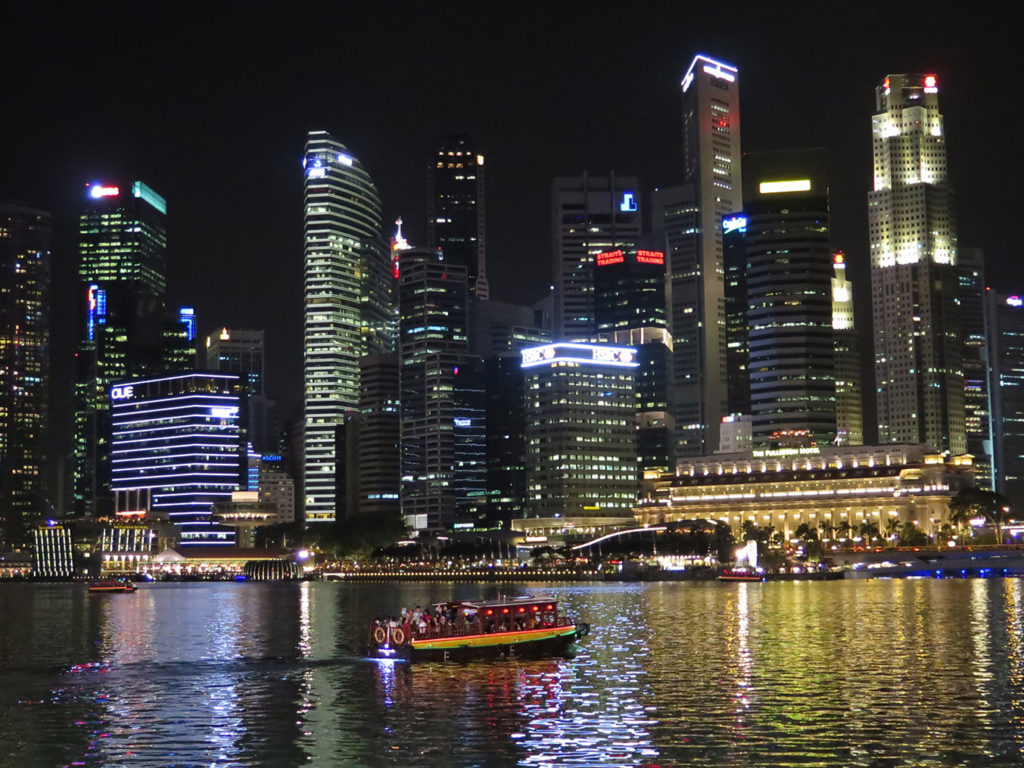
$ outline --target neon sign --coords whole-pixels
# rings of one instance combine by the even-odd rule
[[[597,266],[604,266],[612,264],[624,262],[624,253],[620,249],[615,251],[607,252],[597,254],[595,258]]]
[[[231,406],[227,407],[210,407],[210,415],[215,418],[227,419],[228,418],[234,418],[238,416],[239,408],[238,406]]]
[[[723,230],[723,234],[727,234],[735,231],[744,232],[746,231],[748,220],[746,216],[741,215],[737,215],[723,220],[722,224]]]
[[[620,212],[636,212],[638,209],[637,203],[635,199],[635,194],[632,192],[624,192],[619,208]]]
[[[127,400],[133,397],[133,385],[123,385],[112,387],[110,394],[111,400]]]
[[[471,426],[471,419],[467,418],[454,418],[454,426],[461,428],[466,428]]]
[[[1014,295],[1006,298],[1006,304],[1013,307],[1019,307],[1024,306],[1024,300],[1019,296]]]
[[[534,367],[553,363],[566,362],[582,364],[592,364],[597,363],[619,367],[635,368],[638,364],[636,360],[636,349],[599,344],[557,343],[538,347],[522,349],[522,368]]]
[[[643,250],[637,250],[636,260],[638,263],[642,263],[660,265],[665,265],[664,253],[659,251]]]
[[[115,186],[104,186],[100,184],[94,184],[90,187],[89,194],[92,198],[97,199],[104,197],[119,196],[120,192],[119,187]]]

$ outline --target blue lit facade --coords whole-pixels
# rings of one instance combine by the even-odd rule
[[[182,545],[234,545],[234,530],[211,521],[214,502],[229,501],[232,492],[244,487],[247,462],[244,435],[244,384],[238,374],[194,373],[174,376],[116,382],[109,390],[112,418],[112,482],[114,493],[149,499],[148,510],[159,516],[165,515],[178,527]]]
[[[989,376],[988,388],[991,393],[991,430],[994,437],[992,463],[995,490],[1009,497],[1014,507],[1019,510],[1024,503],[1024,299],[1016,295],[1010,296],[987,292],[984,299],[988,349],[987,353]]]

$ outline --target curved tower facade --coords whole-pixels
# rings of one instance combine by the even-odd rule
[[[344,428],[345,414],[359,409],[360,391],[359,358],[393,338],[391,309],[386,306],[389,294],[377,290],[381,271],[390,268],[382,236],[381,199],[367,171],[345,146],[324,130],[308,133],[303,161],[304,175],[304,481],[305,519],[309,522],[334,521],[338,499],[339,470],[344,456],[337,456],[338,432]]]

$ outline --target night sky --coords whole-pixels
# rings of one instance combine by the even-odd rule
[[[55,394],[62,399],[73,340],[76,220],[86,182],[143,180],[169,200],[169,288],[172,304],[196,306],[203,335],[217,325],[268,330],[268,388],[290,409],[301,395],[302,151],[307,129],[328,129],[365,163],[383,196],[386,223],[402,215],[410,242],[424,243],[426,153],[434,136],[451,130],[472,132],[487,159],[488,271],[493,299],[531,302],[543,296],[550,281],[549,188],[552,177],[579,173],[639,175],[644,188],[681,182],[680,81],[695,51],[739,66],[744,150],[822,146],[830,151],[834,247],[847,250],[863,332],[870,322],[865,199],[871,180],[870,127],[875,85],[889,72],[937,73],[961,243],[985,248],[991,286],[1024,292],[1018,233],[1010,231],[1019,208],[1022,50],[1010,12],[968,17],[968,5],[914,4],[825,13],[825,4],[659,3],[378,3],[252,4],[139,2],[5,8],[0,28],[0,196],[52,211],[55,219]]]

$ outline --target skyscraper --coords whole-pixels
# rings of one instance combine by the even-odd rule
[[[178,527],[182,545],[210,544],[233,545],[235,531],[212,521],[213,503],[230,500],[232,492],[244,487],[245,443],[242,416],[243,383],[238,373],[195,373],[114,382],[108,393],[112,404],[113,489],[120,499],[118,510],[147,511],[166,516]]]
[[[556,178],[552,185],[552,248],[554,268],[554,339],[559,340],[587,342],[595,338],[596,331],[593,285],[594,259],[596,254],[635,244],[642,228],[637,178],[633,177],[617,177],[612,172],[606,177],[594,177],[585,172],[581,176]]]
[[[522,350],[522,366],[526,376],[527,516],[549,520],[547,527],[561,528],[570,523],[580,529],[630,525],[639,485],[637,474],[634,377],[637,365],[635,349],[603,345],[556,343]]]
[[[456,438],[456,430],[461,428],[458,390],[477,387],[461,384],[466,375],[462,370],[470,361],[468,335],[468,296],[465,268],[448,264],[441,252],[433,249],[409,248],[399,251],[399,311],[402,473],[401,508],[408,525],[415,529],[440,530],[452,525],[461,502],[456,488],[466,488],[462,478],[456,478],[457,465],[472,460],[459,453],[465,442]],[[482,433],[478,445],[472,451],[482,460],[484,449]],[[484,468],[466,466],[475,474]]]
[[[485,300],[490,297],[486,274],[485,241],[485,194],[484,155],[479,152],[472,137],[467,135],[452,135],[438,139],[428,162],[427,219],[427,247],[441,249],[449,263],[466,268],[470,296]]]
[[[43,470],[45,462],[49,383],[50,301],[50,214],[20,205],[0,202],[0,550],[27,543],[32,519],[47,511]]]
[[[304,364],[305,392],[304,479],[305,519],[309,522],[334,521],[338,503],[337,486],[343,458],[336,456],[337,430],[343,427],[346,413],[359,408],[359,358],[393,342],[393,313],[388,301],[390,262],[382,238],[381,202],[374,183],[361,162],[327,131],[310,131],[304,153]]]
[[[79,345],[76,353],[74,435],[74,510],[78,515],[112,511],[110,480],[110,428],[108,390],[111,382],[162,372],[163,364],[166,237],[166,201],[149,187],[137,181],[125,188],[111,184],[96,183],[86,186],[85,205],[79,221],[79,278],[84,311]]]
[[[995,490],[1008,496],[1016,510],[1024,504],[1024,298],[1018,295],[1009,295],[987,292],[984,298],[987,330],[989,385],[992,396],[991,420],[993,436],[992,464]]]
[[[550,331],[539,327],[538,312],[532,307],[488,300],[474,302],[470,335],[474,354],[485,361],[486,420],[487,442],[486,448],[487,502],[487,517],[493,523],[507,524],[513,519],[523,516],[526,496],[524,431],[525,427],[524,379],[520,353],[523,348],[551,342]]]
[[[725,273],[721,224],[724,216],[743,209],[740,133],[739,77],[737,68],[698,53],[692,61],[681,83],[683,100],[682,119],[684,159],[683,186],[656,190],[652,196],[652,223],[655,230],[664,232],[668,242],[671,291],[671,329],[674,345],[675,414],[678,455],[703,455],[717,449],[721,418],[727,413],[725,301],[724,290]]]
[[[673,419],[670,412],[672,339],[668,329],[665,251],[632,247],[596,254],[594,274],[595,312],[598,339],[602,342],[636,348],[635,388],[638,470],[674,471],[675,439]]]
[[[833,253],[834,275],[832,282],[832,315],[833,345],[835,357],[836,443],[840,445],[863,445],[863,399],[860,357],[861,344],[855,325],[852,284],[847,277],[845,255],[841,250]]]
[[[836,406],[832,290],[834,265],[830,239],[828,193],[823,150],[799,150],[751,153],[743,158],[746,272],[746,320],[748,328],[748,370],[753,439],[757,448],[794,441],[827,445],[836,439]]]
[[[206,338],[205,347],[205,366],[207,370],[241,373],[251,396],[263,394],[265,373],[264,358],[264,345],[265,333],[261,330],[234,330],[224,327]]]
[[[989,367],[984,309],[985,283],[984,254],[979,248],[959,248],[957,265],[958,295],[962,324],[965,419],[965,428],[967,452],[973,456],[973,464],[979,487],[992,488],[992,439],[988,374]]]
[[[923,443],[936,450],[958,455],[966,451],[961,318],[957,301],[957,244],[947,174],[943,120],[938,108],[938,87],[936,75],[896,74],[887,76],[876,88],[876,110],[872,119],[874,184],[868,199],[874,329],[874,356],[880,443]]]

